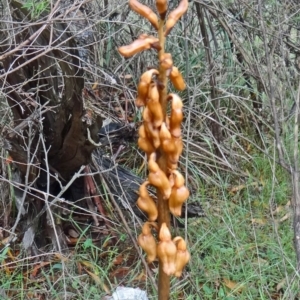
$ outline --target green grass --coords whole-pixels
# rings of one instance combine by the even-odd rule
[[[299,293],[299,287],[297,281],[288,287],[288,285],[278,286],[285,280],[290,281],[294,273],[295,257],[293,246],[293,233],[291,225],[291,216],[280,222],[281,218],[290,213],[291,207],[287,204],[291,199],[291,193],[288,174],[276,165],[270,166],[269,159],[262,155],[253,157],[249,178],[241,189],[236,192],[230,192],[234,186],[224,183],[224,189],[218,191],[218,198],[213,191],[214,196],[209,200],[202,200],[203,206],[207,207],[206,218],[189,222],[188,229],[188,234],[191,247],[192,259],[190,265],[190,277],[195,280],[195,289],[193,293],[198,293],[200,299],[290,299],[291,294]],[[260,179],[260,182],[255,182],[251,177]],[[209,187],[206,191],[206,195],[210,194]],[[242,183],[237,182],[236,187]],[[276,207],[278,212],[274,214]]]

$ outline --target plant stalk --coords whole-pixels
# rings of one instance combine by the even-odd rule
[[[161,261],[159,261],[159,268],[158,291],[158,300],[168,300],[170,292],[170,277],[164,273],[163,268]],[[159,230],[161,227],[162,223],[166,223],[166,224],[170,229],[170,213],[168,203],[168,201],[164,200],[161,192],[157,190],[158,206],[158,220]],[[165,119],[167,112],[167,85],[168,81],[166,72],[160,65],[159,72],[159,80],[161,87],[159,90],[159,97]],[[159,29],[158,31],[159,41],[161,49],[158,54],[159,60],[165,52],[165,47],[164,24],[164,19],[161,18],[159,22]],[[160,147],[157,154],[158,160],[158,164],[161,169],[164,173],[168,175],[167,164],[165,154]]]

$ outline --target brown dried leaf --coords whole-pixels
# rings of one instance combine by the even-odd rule
[[[226,278],[224,278],[223,281],[224,285],[231,290],[236,290],[234,291],[241,292],[243,288],[243,286],[242,285],[236,282]]]
[[[102,281],[98,275],[94,274],[95,273],[88,271],[86,268],[85,270],[91,277],[95,282],[97,284],[107,293],[111,292],[110,291],[110,290],[107,285],[103,282]]]
[[[264,219],[256,218],[252,218],[254,219],[251,219],[251,223],[254,224],[260,225],[264,225],[268,222]]]

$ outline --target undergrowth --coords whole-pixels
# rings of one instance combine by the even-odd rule
[[[290,204],[291,196],[290,187],[287,174],[275,165],[270,165],[269,158],[262,155],[255,155],[252,161],[252,169],[248,168],[249,178],[244,182],[224,182],[224,189],[218,189],[210,199],[202,202],[206,207],[207,218],[190,222],[188,231],[191,241],[193,257],[191,265],[191,277],[195,278],[199,297],[189,299],[292,299],[299,296],[299,284],[297,280],[293,281],[295,258],[293,247],[293,236],[291,224],[291,208]]]

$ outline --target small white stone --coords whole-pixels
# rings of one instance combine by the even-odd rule
[[[118,287],[117,287],[116,291],[112,294],[113,300],[148,300],[148,298],[145,291],[142,290],[138,288],[137,288]]]

